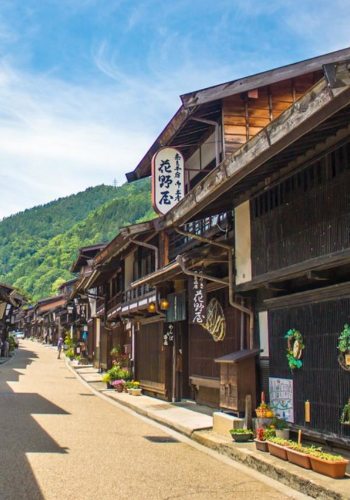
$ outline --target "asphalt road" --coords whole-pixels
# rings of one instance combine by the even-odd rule
[[[268,479],[211,453],[207,453],[180,436],[100,398],[89,391],[66,366],[64,359],[57,360],[56,350],[25,340],[21,344],[14,358],[0,368],[0,500],[72,499],[76,500],[143,499],[270,499],[303,498],[298,493],[290,495],[290,491]]]

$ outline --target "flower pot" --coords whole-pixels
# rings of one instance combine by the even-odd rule
[[[307,469],[311,469],[311,467],[310,456],[306,454],[296,450],[290,449],[292,448],[287,448],[287,453],[288,461],[294,464]]]
[[[288,460],[287,453],[287,449],[284,447],[280,445],[268,441],[268,450],[270,453],[270,454],[279,458],[286,461]]]
[[[311,466],[313,471],[314,471],[332,478],[339,479],[345,477],[346,467],[349,462],[348,460],[330,461],[324,460],[320,458],[316,457],[310,456]]]
[[[267,441],[263,441],[256,439],[254,439],[256,445],[256,449],[263,452],[268,452],[268,445]]]
[[[290,432],[289,429],[277,429],[275,430],[276,434],[276,437],[281,438],[286,440],[290,440],[289,439]]]
[[[120,384],[115,386],[115,390],[120,393],[122,393],[124,389],[124,386]]]
[[[252,439],[253,435],[252,433],[236,433],[238,434],[231,433],[231,435],[234,441],[237,442],[247,442]]]
[[[133,395],[134,396],[141,396],[142,392],[142,389],[138,388],[136,389],[129,389],[129,394]]]

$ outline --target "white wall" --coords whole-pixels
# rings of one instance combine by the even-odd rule
[[[249,200],[235,208],[235,251],[236,273],[236,284],[246,283],[252,279],[251,258],[251,234],[250,209]]]
[[[203,169],[216,157],[215,140],[215,132],[213,132],[186,162],[185,165],[185,170],[189,168],[198,170]],[[189,178],[191,179],[199,173],[195,171],[189,171]],[[219,149],[220,147],[220,138],[219,140]]]
[[[261,350],[262,348],[261,357],[269,357],[269,340],[268,319],[268,312],[266,311],[260,311],[258,317],[259,315],[259,328],[260,346]]]

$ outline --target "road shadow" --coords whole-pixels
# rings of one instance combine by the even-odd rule
[[[27,349],[22,349],[8,362],[0,366],[0,500],[45,500],[26,455],[28,453],[57,453],[62,454],[67,453],[67,449],[59,446],[57,442],[36,422],[31,414],[69,415],[66,411],[37,393],[26,393],[14,392],[8,382],[17,382],[22,374],[17,370],[24,370],[39,357],[35,353]]]

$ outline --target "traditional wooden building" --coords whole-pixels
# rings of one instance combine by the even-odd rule
[[[94,258],[93,271],[85,285],[85,289],[94,289],[97,297],[96,316],[93,323],[94,338],[95,364],[104,370],[112,365],[110,353],[113,348],[120,348],[123,354],[129,358],[129,367],[146,392],[165,398],[170,394],[171,387],[167,378],[169,358],[168,351],[163,344],[165,313],[159,309],[149,310],[158,302],[155,288],[148,285],[141,285],[137,287],[131,287],[131,283],[142,276],[148,274],[164,264],[164,243],[154,231],[153,221],[137,224],[121,229],[118,235]]]
[[[24,303],[24,299],[22,295],[17,292],[14,288],[6,284],[0,283],[0,339],[3,340],[7,337],[9,331],[16,327],[16,313]]]
[[[155,228],[168,243],[170,264],[133,283],[173,287],[168,299],[181,303],[180,294],[189,292],[188,276],[195,274],[212,285],[207,291],[209,300],[215,294],[228,322],[226,341],[207,337],[202,327],[194,326],[178,312],[169,315],[169,323],[176,323],[177,313],[183,322],[181,335],[185,342],[180,341],[182,377],[193,389],[197,400],[211,404],[218,402],[224,408],[238,408],[241,395],[253,393],[255,380],[253,363],[248,369],[246,363],[260,351],[258,376],[259,389],[272,390],[271,401],[277,406],[287,399],[292,408],[283,413],[297,425],[347,443],[349,430],[339,422],[341,411],[350,394],[348,372],[338,359],[337,339],[348,318],[349,242],[348,161],[350,84],[348,65],[350,49],[345,50],[182,96],[182,106],[132,173],[128,174],[129,181],[151,174],[151,157],[162,146],[175,146],[184,154],[187,179],[187,195],[176,207],[155,221]],[[292,329],[301,332],[304,344],[302,368],[290,370],[286,357],[288,339],[284,336]],[[305,422],[304,404],[307,400],[311,406],[311,422]],[[241,379],[251,377],[250,387],[242,387]],[[224,213],[231,223],[219,224]],[[281,398],[278,383],[283,385],[284,392]],[[293,347],[297,339],[289,332]],[[176,375],[176,355],[172,371]],[[217,234],[211,235],[212,225]]]
[[[58,296],[48,297],[37,302],[31,314],[32,320],[30,332],[30,336],[47,343],[56,344],[60,336],[64,336],[64,330],[60,320],[62,308],[64,308],[66,300],[63,295],[56,295]]]
[[[80,349],[85,358],[92,362],[95,356],[94,323],[96,316],[96,304],[97,298],[95,289],[86,289],[85,285],[91,276],[93,260],[96,255],[107,245],[103,244],[96,244],[80,248],[77,258],[70,270],[77,276],[67,296],[67,311],[69,314],[68,319],[71,338],[80,343]]]

